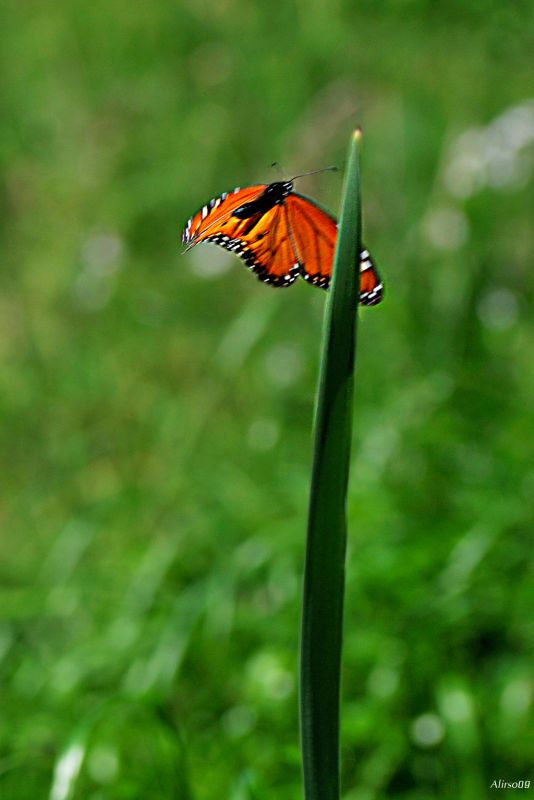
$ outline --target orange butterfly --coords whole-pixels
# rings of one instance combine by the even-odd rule
[[[337,231],[336,219],[310,199],[294,191],[292,178],[290,181],[256,185],[223,193],[201,208],[187,223],[182,235],[182,241],[188,249],[203,241],[213,242],[240,256],[248,267],[263,281],[277,287],[290,286],[300,274],[306,281],[326,289],[330,282]],[[368,306],[377,304],[382,300],[383,286],[369,252],[363,248],[360,254],[360,303]]]

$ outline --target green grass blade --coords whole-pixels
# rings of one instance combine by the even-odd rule
[[[350,144],[332,282],[327,304],[315,421],[313,462],[304,586],[301,655],[300,712],[305,796],[306,800],[339,800],[339,705],[346,537],[346,516],[345,507],[349,468],[352,421],[353,379],[360,275],[358,270],[361,234],[361,217],[359,159],[360,131],[355,131]]]

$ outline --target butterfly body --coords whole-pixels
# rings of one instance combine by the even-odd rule
[[[265,214],[276,205],[281,205],[284,201],[293,191],[293,182],[276,182],[267,186],[262,194],[255,200],[250,201],[239,207],[232,212],[234,216],[240,219],[244,219],[249,218],[257,213]]]
[[[199,210],[187,223],[182,235],[182,241],[189,249],[202,241],[215,243],[240,256],[245,263],[261,280],[274,286],[290,286],[300,274],[306,281],[326,289],[330,283],[337,230],[336,219],[310,199],[295,192],[291,180],[234,189],[213,199]],[[364,305],[376,305],[382,298],[383,287],[369,252],[363,248],[359,257],[360,278],[360,303]]]

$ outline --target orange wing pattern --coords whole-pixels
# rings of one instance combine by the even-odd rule
[[[282,204],[274,206],[266,212],[256,214],[244,220],[231,218],[223,232],[209,234],[204,239],[220,245],[240,256],[248,267],[264,282],[277,287],[290,286],[298,277],[300,266],[296,261],[288,224],[286,207]]]
[[[257,185],[235,190],[213,199],[189,220],[181,238],[188,249],[202,241],[213,242],[240,256],[248,267],[263,281],[277,287],[290,286],[301,273],[306,281],[326,289],[330,282],[337,231],[336,219],[309,199],[292,191],[292,183],[286,183],[287,192],[272,206],[265,205],[264,197],[273,189],[283,184]],[[360,304],[375,305],[381,301],[383,289],[379,276],[368,251],[364,248],[360,255]],[[245,204],[250,204],[246,211],[251,216],[234,216],[235,212]]]
[[[205,240],[210,233],[223,232],[223,228],[233,211],[246,202],[256,199],[266,189],[266,185],[261,184],[243,188],[236,188],[230,192],[226,192],[211,200],[189,219],[182,234],[182,242],[189,249],[201,241]]]
[[[289,212],[290,226],[293,233],[298,254],[298,259],[301,264],[300,272],[306,281],[323,288],[328,289],[332,272],[333,259],[337,233],[337,222],[331,215],[309,199],[297,193],[293,193],[285,200]],[[383,287],[375,266],[367,249],[363,249],[360,254],[360,303],[364,305],[376,305],[382,300]]]
[[[275,205],[267,211],[242,219],[232,216],[234,210],[260,196],[266,187],[261,185],[240,189],[213,199],[188,221],[181,240],[190,248],[202,241],[212,242],[219,245],[241,257],[247,266],[263,281],[277,287],[290,286],[299,275],[299,265],[295,263],[295,258],[287,222],[287,210],[284,205]]]

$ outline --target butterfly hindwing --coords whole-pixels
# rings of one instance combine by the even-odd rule
[[[368,306],[376,305],[381,302],[383,295],[383,285],[380,277],[369,253],[366,249],[362,249],[360,256],[360,304]]]
[[[291,285],[297,278],[300,266],[296,263],[287,223],[287,211],[284,205],[276,205],[264,213],[258,214],[244,220],[231,217],[224,233],[208,234],[204,239],[220,245],[240,256],[248,267],[263,281],[273,286],[282,287]]]

